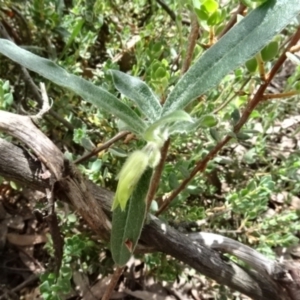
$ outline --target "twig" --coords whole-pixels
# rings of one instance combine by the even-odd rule
[[[16,6],[12,5],[11,8],[13,12],[17,15],[23,24],[24,26],[23,28],[25,29],[27,34],[26,39],[26,43],[29,45],[33,44],[32,43],[32,38],[31,31],[29,29],[28,24],[26,19],[22,14],[17,8]]]
[[[130,132],[126,131],[123,131],[121,132],[120,132],[112,138],[102,145],[94,149],[89,153],[81,157],[74,161],[75,164],[78,164],[86,160],[100,152],[108,148],[114,143],[124,137]]]
[[[258,63],[258,68],[260,76],[260,78],[263,82],[264,81],[266,80],[266,76],[264,62],[262,58],[261,53],[259,53],[254,57],[256,57],[257,65]]]
[[[296,45],[292,47],[291,47],[289,52],[294,53],[299,51],[300,49],[300,43]]]
[[[291,40],[288,46],[281,55],[278,59],[270,72],[266,77],[265,82],[261,84],[256,93],[253,97],[248,103],[240,119],[233,129],[234,133],[237,133],[247,121],[249,117],[252,112],[260,102],[264,100],[264,93],[271,81],[287,58],[285,53],[294,45],[295,45],[300,38],[300,26],[294,35]],[[202,160],[198,162],[187,178],[182,181],[178,188],[174,190],[171,194],[163,203],[155,215],[158,215],[165,211],[165,210],[171,202],[187,185],[194,177],[198,172],[203,172],[206,168],[208,162],[213,159],[218,152],[233,138],[228,135],[216,145]]]
[[[232,96],[233,97],[231,97],[225,101],[217,108],[212,112],[212,114],[216,114],[217,113],[225,107],[237,96],[238,96],[240,92],[246,85],[249,81],[250,81],[251,77],[248,77],[239,89],[239,90],[235,92]]]
[[[283,93],[273,94],[267,94],[263,96],[263,100],[275,99],[291,97],[294,96],[299,95],[300,92],[295,90],[291,90],[293,91]]]
[[[218,40],[219,39],[229,31],[233,26],[236,23],[237,19],[237,15],[239,14],[243,14],[243,13],[246,8],[246,6],[245,5],[241,3],[235,13],[234,13],[229,21],[225,27],[218,36]]]
[[[214,26],[213,28],[212,25],[209,29],[209,47],[210,47],[214,44],[215,40]]]
[[[183,75],[189,68],[191,63],[194,50],[199,34],[199,25],[196,14],[195,13],[191,13],[191,30],[188,39],[188,44],[186,56],[181,70],[181,75]]]
[[[111,296],[116,285],[124,269],[124,268],[117,267],[112,276],[109,285],[107,287],[103,296],[101,299],[104,300],[110,300],[111,298]]]
[[[40,84],[41,94],[41,95],[43,102],[41,110],[34,116],[38,119],[41,119],[45,113],[46,114],[51,108],[51,104],[50,106],[49,100],[45,86],[45,84],[41,82]]]
[[[169,7],[164,1],[160,0],[156,0],[157,3],[164,9],[174,22],[176,22],[176,17],[177,19],[176,15]]]
[[[16,293],[18,292],[28,285],[30,285],[39,279],[39,274],[33,274],[31,275],[21,283],[17,286],[10,291]]]
[[[234,128],[235,132],[239,131],[240,129],[245,123],[248,119],[250,115],[259,102],[263,100],[264,96],[264,94],[263,94],[268,86],[287,58],[286,56],[286,52],[293,46],[297,43],[300,38],[300,28],[299,26],[296,32],[292,38],[288,46],[280,56],[271,70],[269,74],[267,74],[265,83],[261,85],[253,98],[248,104],[246,108],[239,121]]]
[[[148,212],[151,205],[151,203],[154,198],[156,192],[159,185],[161,176],[166,158],[167,156],[168,150],[170,143],[170,139],[168,139],[165,143],[161,150],[161,159],[157,167],[156,168],[152,177],[150,186],[148,192],[146,200],[147,206],[147,210]]]

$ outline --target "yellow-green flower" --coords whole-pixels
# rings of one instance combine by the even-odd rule
[[[158,144],[154,142],[148,142],[148,143],[144,148],[143,150],[147,153],[149,158],[148,159],[148,166],[152,167],[150,168],[155,168],[158,164],[161,158],[160,148]]]
[[[130,155],[127,159],[120,172],[118,176],[119,180],[116,193],[113,201],[112,210],[116,209],[120,204],[121,210],[125,210],[126,204],[139,180],[146,169],[148,165],[149,161],[149,155],[145,151],[141,150],[137,150]]]

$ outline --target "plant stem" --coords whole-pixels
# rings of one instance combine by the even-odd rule
[[[107,287],[103,296],[101,299],[104,300],[110,300],[111,298],[111,296],[116,285],[124,269],[125,268],[117,267],[112,276],[109,285]]]
[[[127,131],[122,131],[117,134],[112,138],[105,143],[98,147],[97,147],[94,149],[89,153],[81,157],[74,161],[75,164],[78,164],[86,160],[100,152],[108,148],[114,143],[124,137],[130,132]]]
[[[297,95],[299,95],[300,92],[295,90],[294,90],[287,92],[283,93],[273,94],[266,94],[264,95],[262,100],[276,99],[283,98],[291,97]]]
[[[182,66],[181,73],[182,76],[189,68],[191,63],[194,50],[197,40],[199,36],[199,25],[196,14],[195,13],[191,13],[191,30],[188,39],[188,44],[186,56]]]
[[[151,182],[146,199],[147,208],[147,212],[148,212],[151,205],[151,203],[154,198],[156,192],[159,185],[160,180],[164,165],[167,155],[169,146],[170,144],[170,139],[168,139],[163,146],[161,150],[161,159],[158,165],[155,169],[154,173],[152,177]]]
[[[234,25],[237,21],[237,15],[239,14],[243,14],[244,10],[245,12],[246,7],[245,5],[241,3],[235,13],[234,13],[229,21],[225,27],[219,35],[218,38],[219,39],[229,31]]]
[[[263,82],[264,81],[266,80],[266,76],[264,62],[262,58],[261,53],[259,53],[256,56],[256,60],[258,65],[259,75],[260,73],[260,78]]]

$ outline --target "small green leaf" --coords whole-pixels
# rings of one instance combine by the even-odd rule
[[[75,223],[77,220],[77,218],[75,214],[73,213],[69,214],[68,213],[67,218],[68,222],[73,223]]]
[[[90,168],[91,172],[95,173],[100,171],[100,170],[102,166],[102,160],[98,159],[96,160],[92,163],[92,164]]]
[[[267,46],[263,48],[261,52],[261,56],[264,62],[269,61],[273,59],[277,54],[279,49],[278,42],[276,41],[271,41]]]
[[[12,189],[17,190],[18,188],[17,184],[13,181],[11,181],[9,182]]]
[[[61,52],[60,57],[63,57],[67,51],[70,47],[77,35],[79,34],[82,27],[84,23],[84,19],[80,18],[74,28],[72,33],[69,37],[67,42],[64,47],[63,51]]]
[[[198,126],[202,127],[206,127],[208,128],[213,127],[217,125],[218,121],[216,117],[212,115],[205,115],[203,116],[199,119],[199,120],[195,122]]]
[[[166,69],[162,67],[159,67],[155,72],[154,74],[154,78],[158,80],[165,77],[167,74]]]
[[[113,259],[117,265],[124,266],[130,258],[135,248],[141,233],[142,228],[145,220],[146,212],[146,202],[145,202],[152,174],[152,169],[149,168],[145,171],[137,185],[130,199],[125,211],[122,211],[120,207],[118,207],[113,211],[111,239],[110,244]]]
[[[247,134],[243,132],[240,132],[236,134],[236,138],[240,140],[247,140],[251,138],[252,137]]]
[[[238,109],[236,107],[231,114],[232,122],[233,120],[233,125],[235,125],[239,122],[240,118],[240,113]]]
[[[209,26],[213,26],[219,24],[221,21],[222,20],[220,11],[216,11],[207,19],[207,23]]]
[[[97,107],[115,115],[130,126],[131,130],[137,133],[142,133],[145,128],[145,124],[133,110],[123,103],[113,95],[104,89],[95,85],[88,81],[80,77],[71,74],[50,60],[38,56],[17,46],[17,45],[10,41],[5,39],[0,39],[0,53],[8,57],[12,60],[50,80],[51,81],[56,84],[69,89]]]
[[[218,3],[216,1],[212,0],[207,0],[202,3],[202,4],[209,13],[214,13],[218,8]]]
[[[140,109],[143,114],[151,121],[155,121],[160,114],[162,109],[161,105],[158,99],[154,94],[150,87],[145,83],[138,78],[131,76],[119,71],[115,70],[110,70],[112,75],[114,84],[117,90],[124,95],[136,103]]]
[[[251,149],[245,153],[245,155],[243,157],[243,161],[247,163],[247,164],[251,164],[255,163],[257,154],[256,155],[256,151],[255,148],[253,148]]]
[[[169,135],[171,135],[175,133],[187,133],[193,130],[196,130],[198,126],[199,125],[195,122],[193,123],[189,122],[184,121],[176,123],[175,124],[168,127],[168,131]]]
[[[206,21],[209,17],[209,16],[206,10],[202,7],[201,9],[195,9],[195,11],[200,21]]]
[[[114,147],[112,147],[108,149],[108,153],[109,152],[113,155],[119,157],[127,157],[128,155],[128,153],[124,150],[120,148]]]
[[[250,59],[245,63],[245,65],[249,72],[254,73],[256,71],[257,67],[258,66],[256,57],[254,57]]]
[[[210,134],[215,141],[219,142],[221,139],[221,137],[217,129],[215,128],[210,128],[209,130]]]
[[[175,189],[179,186],[179,182],[176,175],[174,173],[170,173],[169,176],[169,185],[170,189]]]
[[[216,162],[220,164],[225,165],[232,164],[233,162],[233,160],[232,159],[225,156],[218,156],[213,160]]]

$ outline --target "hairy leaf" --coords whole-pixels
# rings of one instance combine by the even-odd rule
[[[162,109],[161,105],[158,99],[154,94],[150,87],[145,83],[138,78],[131,76],[119,71],[115,70],[111,70],[111,75],[112,73],[114,83],[117,90],[124,95],[135,102],[139,107],[141,111],[150,121],[154,121],[160,116]]]
[[[254,10],[236,25],[213,46],[203,54],[200,58],[179,81],[169,95],[164,105],[162,114],[165,115],[177,110],[182,109],[192,101],[220,82],[224,76],[258,53],[267,43],[296,17],[300,12],[300,0],[270,0],[265,3]]]
[[[112,225],[111,242],[110,240],[112,256],[117,265],[122,266],[126,264],[133,252],[139,239],[146,215],[146,203],[145,201],[152,174],[152,169],[148,168],[142,176],[137,185],[126,207],[125,211],[122,211],[119,205],[113,212]]]
[[[171,113],[165,116],[161,117],[158,121],[154,122],[151,126],[148,127],[144,134],[144,136],[145,140],[150,141],[154,141],[158,138],[159,139],[163,138],[161,137],[156,135],[156,130],[161,127],[164,127],[168,124],[178,122],[178,123],[183,122],[188,122],[193,123],[193,120],[189,114],[182,110],[178,110]],[[161,132],[157,133],[161,135]]]
[[[17,45],[10,41],[5,39],[0,39],[0,52],[12,60],[50,80],[51,81],[56,84],[69,89],[83,98],[87,101],[108,112],[113,114],[129,125],[132,131],[138,133],[142,133],[145,128],[144,122],[139,118],[137,114],[126,105],[120,101],[113,95],[104,89],[96,86],[83,78],[70,74],[52,61],[38,56],[17,46]]]
[[[148,165],[149,159],[149,155],[145,151],[137,150],[130,154],[130,155],[127,159],[120,172],[118,176],[119,180],[112,207],[112,211],[113,210],[120,205],[122,211],[124,211],[128,200],[130,197],[135,187]]]

